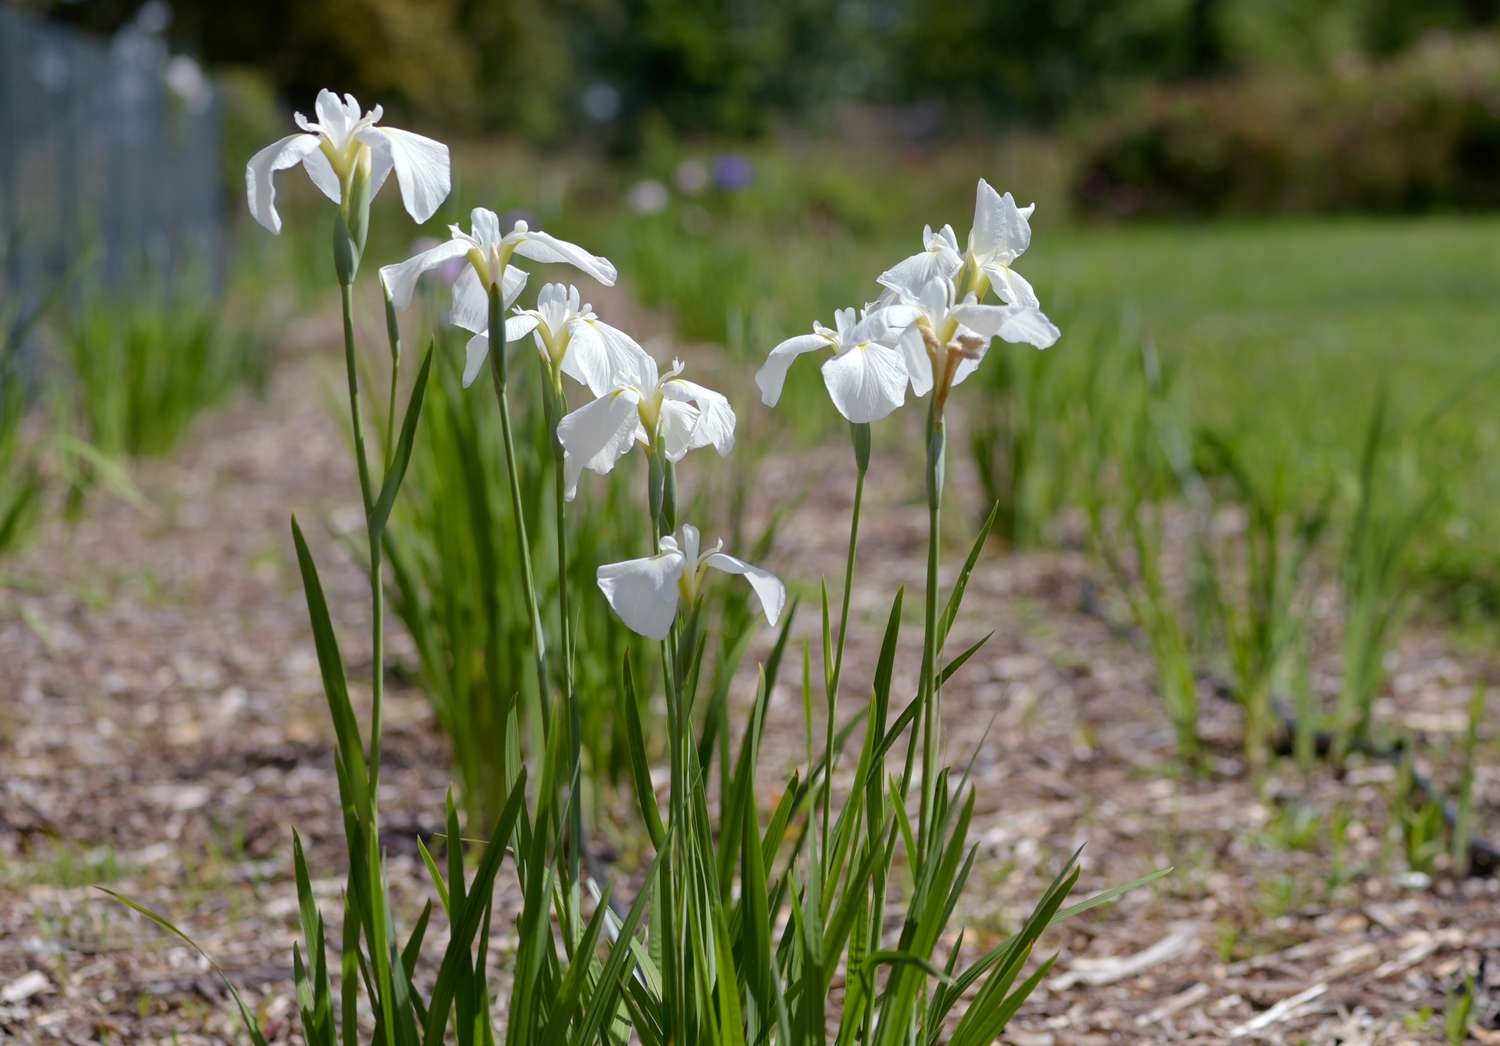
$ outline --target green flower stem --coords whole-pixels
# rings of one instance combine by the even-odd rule
[[[653,525],[651,554],[658,552],[660,539],[674,533],[676,526],[676,489],[675,468],[662,452],[653,446],[649,456],[648,489],[648,507]]]
[[[341,299],[347,384],[356,461],[366,523],[372,603],[372,633],[371,732],[369,746],[369,782],[372,818],[377,816],[376,796],[381,763],[384,667],[382,547],[380,535],[375,531],[373,518],[374,500],[363,429],[359,392],[353,322],[352,282],[341,281]]]
[[[526,528],[508,402],[508,365],[506,359],[506,341],[502,302],[499,287],[504,275],[503,269],[489,288],[489,360],[493,385],[500,413],[504,451],[517,544],[521,561],[523,590],[530,616],[542,718],[546,723],[549,695],[545,640],[536,593],[529,541]]]
[[[668,1034],[687,1025],[683,1004],[688,998],[686,951],[678,948],[687,929],[687,888],[683,870],[688,860],[683,841],[688,827],[688,810],[686,742],[687,717],[682,690],[679,625],[675,621],[666,639],[659,645],[667,710],[669,755],[669,806],[666,848],[658,867],[660,899],[667,947],[663,962],[664,994],[670,1015],[667,1025]],[[660,538],[673,531],[668,513],[676,514],[671,502],[674,495],[670,464],[653,447],[650,459],[647,502],[652,524],[652,555],[660,552]]]
[[[685,668],[683,661],[683,636],[687,636],[690,644],[695,630],[690,624],[685,634],[680,622],[681,612],[696,614],[692,608],[680,608],[679,621],[674,622],[667,638],[661,645],[664,687],[666,691],[670,760],[670,790],[669,827],[676,823],[680,829],[685,828],[687,763],[685,743],[688,727],[688,712],[683,691]],[[648,501],[654,534],[658,535],[653,542],[653,555],[660,551],[660,538],[671,532],[667,516],[670,506],[671,466],[661,456],[653,452],[648,487]]]
[[[554,502],[563,690],[569,721],[572,782],[568,815],[570,838],[570,883],[576,886],[580,881],[580,863],[584,850],[581,791],[583,778],[581,764],[581,717],[578,705],[574,672],[574,639],[569,594],[569,561],[566,536],[566,507],[565,450],[557,434],[557,427],[566,410],[567,404],[560,373],[549,366],[545,358],[539,356],[543,378],[544,414],[548,442],[554,458]]]
[[[372,604],[372,645],[371,720],[368,761],[369,813],[368,838],[371,844],[374,875],[379,875],[378,787],[382,752],[384,668],[382,537],[374,521],[375,497],[373,493],[360,404],[353,320],[352,286],[361,244],[346,236],[342,212],[335,233],[335,262],[340,284],[346,370],[355,455],[366,524]],[[375,976],[378,987],[374,992],[388,1046],[395,1046],[395,1017],[383,925],[373,925],[368,941],[376,964]]]
[[[939,654],[938,608],[941,508],[944,480],[946,432],[944,419],[935,401],[928,422],[927,482],[929,521],[929,534],[925,602],[923,654],[919,690],[923,698],[921,706],[922,774],[918,840],[919,855],[925,855],[929,843],[930,823],[934,810],[941,722],[940,689],[937,673],[937,662]]]
[[[870,439],[869,425],[850,423],[857,472],[847,551],[837,639],[833,666],[829,677],[826,698],[825,750],[824,754],[825,784],[822,800],[822,859],[826,862],[830,833],[831,778],[833,763],[834,722],[847,634],[864,485],[869,463]]]

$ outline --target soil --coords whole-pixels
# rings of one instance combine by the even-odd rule
[[[4,569],[0,623],[0,1041],[240,1042],[231,1000],[207,961],[95,888],[102,884],[173,918],[238,985],[273,1042],[300,1042],[290,973],[297,910],[289,851],[296,828],[328,911],[342,889],[342,845],[329,728],[287,525],[294,509],[310,537],[355,683],[369,678],[367,578],[341,538],[360,515],[339,407],[342,377],[326,326],[295,330],[266,397],[240,400],[203,419],[174,456],[135,470],[148,509],[98,494],[77,524],[55,523]],[[1085,844],[1078,898],[1170,865],[1172,874],[1047,934],[1058,962],[1006,1033],[1010,1043],[1441,1043],[1448,998],[1475,975],[1472,1041],[1500,1043],[1500,882],[1453,876],[1441,859],[1424,875],[1412,871],[1390,825],[1394,768],[1375,761],[1305,774],[1283,761],[1257,786],[1241,764],[1239,711],[1226,701],[1205,701],[1208,773],[1180,773],[1148,658],[1134,641],[1082,605],[1104,578],[1081,550],[988,555],[974,575],[950,649],[995,634],[944,690],[945,746],[955,761],[975,755],[977,863],[959,919],[970,947],[1012,928],[1070,852]],[[445,743],[409,671],[414,659],[394,636],[381,803],[398,909],[411,913],[430,892],[413,840],[438,828],[449,778]],[[920,593],[927,526],[915,471],[891,454],[872,465],[843,694],[866,692],[881,628],[898,585]],[[1409,628],[1393,653],[1381,720],[1411,729],[1437,778],[1447,782],[1475,680],[1497,686],[1496,664],[1456,651],[1440,632]],[[820,574],[839,584],[847,527],[846,448],[773,454],[760,468],[767,500],[807,492],[809,476],[830,478],[798,503],[771,566],[810,595]],[[767,796],[803,758],[801,702],[788,669],[773,700],[761,795]],[[1476,777],[1481,830],[1500,836],[1500,768],[1491,760]],[[950,579],[975,518],[962,468],[955,469]],[[513,947],[513,886],[503,878],[496,919],[499,964]],[[897,669],[912,679],[914,623]],[[815,614],[803,613],[796,635],[812,635]],[[1324,684],[1337,658],[1316,667]]]

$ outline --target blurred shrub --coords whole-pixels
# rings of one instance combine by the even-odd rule
[[[1500,163],[1500,39],[1484,36],[1465,39],[1434,38],[1390,63],[1350,65],[1327,72],[1253,76],[1230,82],[1150,91],[1139,104],[1092,126],[1086,133],[1073,195],[1081,210],[1116,216],[1323,211],[1408,211],[1443,208],[1484,208],[1500,204],[1500,184],[1493,176]]]
[[[945,126],[943,117],[976,117],[984,124],[1041,121],[1118,106],[1121,93],[1145,83],[1174,83],[1246,70],[1316,68],[1343,54],[1388,55],[1408,47],[1426,31],[1470,32],[1495,26],[1498,7],[1490,0],[1318,0],[1012,0],[1006,3],[955,4],[942,0],[332,0],[321,4],[276,0],[250,5],[173,0],[167,39],[215,68],[254,67],[292,103],[307,106],[318,88],[330,85],[397,108],[416,125],[448,131],[483,129],[553,141],[582,139],[632,153],[656,125],[676,134],[748,135],[785,122],[841,129],[850,103],[916,108],[929,131]],[[134,18],[146,0],[82,3],[19,0],[51,17],[99,32],[114,32]],[[891,137],[911,137],[886,125]]]
[[[229,187],[233,214],[244,214],[243,190],[246,162],[259,149],[296,130],[268,79],[252,70],[235,68],[218,73],[215,80],[220,102],[221,135],[220,146],[223,185]],[[302,105],[312,105],[310,98]]]

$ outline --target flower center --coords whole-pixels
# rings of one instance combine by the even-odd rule
[[[988,275],[979,264],[977,259],[971,251],[966,257],[965,262],[963,292],[957,296],[962,300],[972,293],[977,300],[983,300],[990,287],[990,281]]]
[[[554,334],[549,325],[544,321],[539,326],[550,362],[554,369],[561,366],[571,340],[572,325],[566,323]]]
[[[657,429],[659,424],[664,397],[663,392],[659,386],[653,393],[640,399],[638,405],[638,414],[647,433],[649,445],[654,446],[657,439]]]
[[[342,144],[337,144],[325,133],[321,138],[319,147],[329,162],[343,188],[347,189],[358,166],[369,167],[372,161],[370,146],[351,134]]]

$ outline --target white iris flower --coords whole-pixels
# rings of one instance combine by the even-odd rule
[[[623,357],[614,373],[611,387],[591,402],[566,415],[558,425],[557,436],[565,450],[566,497],[572,501],[583,468],[607,475],[635,442],[653,451],[660,450],[669,461],[677,462],[691,449],[712,445],[722,457],[733,449],[736,417],[727,399],[721,394],[679,377],[684,365],[674,360],[672,368],[662,376],[654,359],[643,351]]]
[[[467,343],[464,384],[471,385],[487,355],[489,346],[489,288],[503,271],[502,306],[509,309],[527,282],[527,274],[509,262],[514,255],[539,262],[569,264],[609,287],[617,277],[617,271],[609,260],[592,254],[577,245],[530,228],[525,221],[517,220],[509,232],[501,233],[498,215],[483,207],[471,211],[471,231],[466,233],[457,225],[450,226],[451,238],[401,263],[384,266],[380,271],[381,281],[397,309],[408,308],[420,275],[461,257],[468,262],[453,288],[453,306],[449,321],[473,335]],[[517,325],[522,334],[533,328]],[[507,320],[507,337],[513,336]]]
[[[245,167],[248,207],[257,221],[275,235],[282,227],[275,205],[274,172],[301,164],[315,185],[334,203],[339,204],[357,168],[368,165],[371,199],[394,170],[405,208],[418,224],[428,221],[451,190],[451,177],[448,146],[423,136],[395,128],[377,126],[383,111],[379,105],[364,113],[352,94],[342,98],[326,88],[318,93],[315,105],[316,123],[298,113],[293,116],[302,133],[292,134],[255,153]]]
[[[960,301],[972,294],[978,302],[991,287],[1012,312],[1003,329],[994,331],[1005,340],[1044,349],[1056,342],[1060,332],[1041,310],[1040,302],[1031,284],[1011,267],[1031,244],[1030,218],[1036,205],[1019,207],[1010,193],[999,194],[982,178],[977,185],[974,220],[966,251],[959,252],[958,239],[950,225],[934,233],[930,227],[924,229],[924,251],[900,262],[881,275],[878,282],[900,300],[909,301],[923,296],[924,289],[943,279],[955,281],[960,288]]]
[[[542,287],[535,309],[520,310],[506,321],[507,342],[515,341],[530,333],[540,355],[553,371],[565,374],[586,387],[597,397],[613,390],[617,373],[633,373],[645,351],[630,335],[598,319],[590,304],[582,303],[577,287],[553,283]]]
[[[864,310],[860,315],[852,308],[836,311],[834,330],[815,322],[812,333],[793,337],[776,346],[755,376],[765,405],[774,406],[779,400],[791,364],[799,355],[819,350],[830,350],[834,355],[822,364],[821,370],[827,390],[837,410],[852,423],[869,423],[882,419],[904,403],[908,375],[906,362],[900,349],[903,328],[915,318],[912,310],[896,306]]]
[[[948,374],[939,374],[936,381],[945,389],[961,382],[976,369],[994,336],[1013,342],[1027,340],[1032,312],[1016,306],[979,303],[971,292],[960,300],[953,279],[940,277],[911,289],[891,290],[886,310],[898,310],[906,325],[901,342],[906,368],[915,395],[923,396],[934,387],[933,364],[948,368]]]
[[[691,607],[696,600],[709,568],[746,578],[770,624],[774,627],[786,603],[786,588],[774,574],[723,552],[721,540],[701,554],[700,531],[687,523],[681,528],[682,542],[671,536],[662,537],[658,555],[600,566],[597,571],[597,582],[612,609],[631,630],[654,640],[666,639],[682,602]]]

